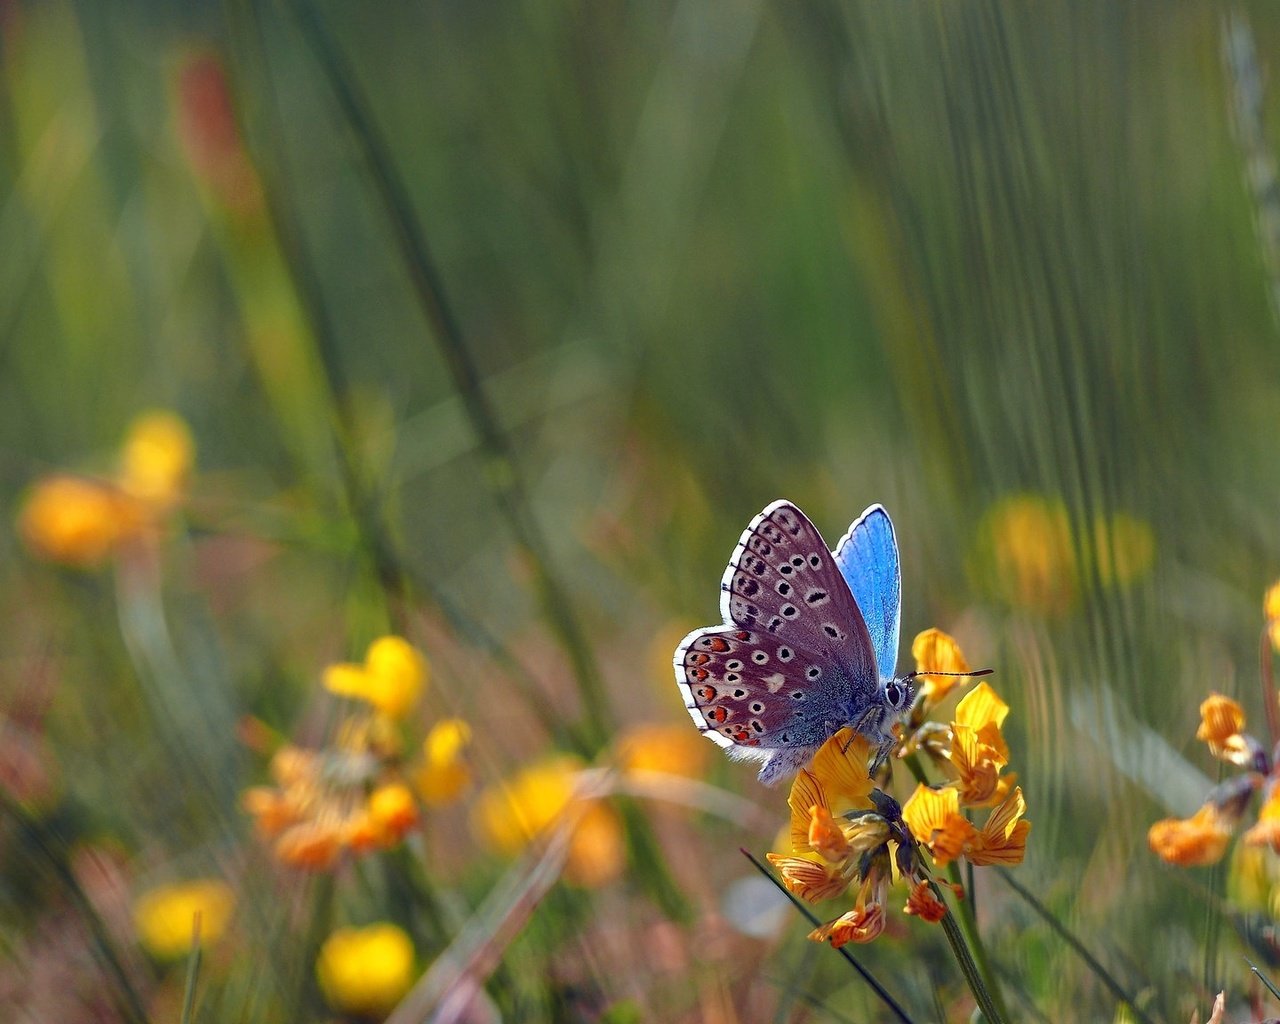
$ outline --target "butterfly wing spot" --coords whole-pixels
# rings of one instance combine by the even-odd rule
[[[737,672],[729,672],[724,675],[724,681],[728,683],[738,683],[741,677]]]
[[[793,651],[787,647],[781,647],[778,652],[778,656],[781,661],[785,663],[791,661],[794,656]]]
[[[822,668],[816,665],[811,665],[806,671],[806,677],[810,680],[816,680],[822,675]]]
[[[785,576],[790,576],[793,572],[792,566],[788,564],[782,564],[778,569],[779,573]]]
[[[752,655],[752,659],[755,664],[760,665],[766,664],[768,662],[769,658],[768,654],[761,650],[757,650]]]
[[[784,620],[780,617],[774,616],[767,625],[766,628],[769,633],[776,633],[779,628],[784,624]]]
[[[731,712],[723,706],[718,706],[707,709],[706,713],[709,719],[712,719],[718,723],[724,723],[730,716]]]
[[[807,592],[805,596],[805,601],[809,606],[814,606],[825,603],[829,600],[829,593],[819,589],[815,589]]]
[[[704,646],[715,652],[722,653],[727,652],[730,648],[728,643],[723,637],[717,636],[709,636],[703,638],[701,642]]]
[[[780,610],[782,615],[786,618],[792,618],[796,616],[799,610],[794,605],[786,604]]]
[[[747,696],[747,691],[741,688],[736,688],[731,695],[734,699],[740,700]]]
[[[694,653],[689,659],[689,664],[696,666],[701,666],[706,664],[711,660],[709,655],[702,653]]]
[[[757,719],[752,719],[749,724],[752,730],[753,730],[758,734],[765,733],[765,726]]]
[[[734,635],[737,640],[744,642],[751,642],[753,638],[750,632],[743,630],[735,633]]]
[[[704,682],[709,676],[708,670],[704,668],[694,668],[689,671],[689,675],[699,682]]]
[[[790,695],[792,699],[798,702],[802,702],[807,698],[803,690],[793,690]]]
[[[697,695],[707,702],[715,699],[717,695],[717,691],[715,687],[708,685],[700,688],[696,691]]]
[[[734,659],[725,663],[725,668],[731,672],[736,672],[742,670],[743,664],[740,660]]]
[[[779,595],[786,597],[792,589],[790,584],[786,580],[782,580],[776,585],[775,589]]]
[[[808,557],[809,565],[813,568],[819,568],[822,563],[820,556],[816,553],[811,553]]]
[[[845,634],[836,626],[830,623],[824,623],[822,627],[824,633],[833,640],[841,640],[845,638]]]
[[[775,673],[769,677],[765,681],[767,688],[770,693],[777,693],[787,682],[785,676],[780,673]]]
[[[796,568],[803,568],[805,564],[805,557],[798,555],[792,557],[791,561],[791,565]]]

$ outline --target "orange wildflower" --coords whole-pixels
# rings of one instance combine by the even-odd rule
[[[908,915],[919,916],[922,920],[932,923],[938,923],[947,914],[948,910],[945,903],[939,898],[930,882],[926,880],[919,880],[911,889],[904,911]]]
[[[1027,808],[1020,787],[1015,787],[1010,795],[992,811],[987,821],[964,852],[970,862],[979,866],[996,864],[1009,866],[1021,863],[1025,855],[1026,840],[1032,824],[1021,819]]]
[[[1252,758],[1255,746],[1242,732],[1245,725],[1245,714],[1240,704],[1229,697],[1214,692],[1200,704],[1201,723],[1197,730],[1196,738],[1207,743],[1213,756],[1232,764],[1247,765]]]
[[[822,942],[829,941],[833,947],[838,948],[850,942],[865,943],[872,941],[883,932],[886,922],[883,903],[886,885],[884,877],[873,868],[860,888],[854,909],[814,930],[809,936],[810,940]]]
[[[304,822],[290,827],[280,835],[273,849],[278,860],[287,866],[314,871],[326,871],[335,866],[342,851],[342,835],[335,825],[318,822]]]
[[[902,816],[915,839],[928,848],[937,866],[942,868],[962,854],[977,834],[975,827],[959,812],[959,793],[953,788],[933,789],[921,783],[902,809]]]
[[[1191,819],[1165,819],[1152,825],[1148,833],[1149,847],[1166,862],[1181,866],[1202,866],[1214,863],[1222,857],[1230,840],[1230,830],[1221,813],[1212,803],[1206,803]]]

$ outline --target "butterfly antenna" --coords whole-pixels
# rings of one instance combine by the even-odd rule
[[[993,674],[994,669],[984,668],[985,669],[964,672],[915,670],[901,677],[902,681],[910,681],[919,676],[940,676],[963,677],[978,677]]]

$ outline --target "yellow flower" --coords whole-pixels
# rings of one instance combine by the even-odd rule
[[[19,514],[18,529],[27,547],[35,554],[47,560],[82,569],[95,568],[112,556],[120,543],[137,532],[145,520],[136,502],[106,482],[69,475],[56,475],[39,480],[28,493]]]
[[[575,793],[583,762],[572,755],[555,755],[518,771],[511,779],[489,786],[482,792],[472,808],[472,826],[479,837],[503,855],[517,855],[530,841],[561,820],[563,814],[577,814],[569,847],[565,879],[582,886],[600,886],[618,876],[625,864],[625,848],[621,823],[615,810],[600,801],[580,802]]]
[[[455,802],[471,782],[471,770],[465,759],[465,752],[471,741],[471,729],[462,719],[445,719],[433,726],[423,743],[423,759],[414,779],[419,794],[428,806],[442,806]]]
[[[323,675],[323,686],[334,694],[367,702],[390,718],[401,718],[413,707],[428,679],[429,667],[424,655],[403,638],[396,636],[384,636],[374,641],[368,649],[364,664],[341,663],[328,666]]]
[[[1264,598],[1264,617],[1273,648],[1280,653],[1280,580],[1267,589]]]
[[[1026,806],[1020,787],[1015,787],[1006,799],[992,811],[986,823],[965,849],[965,855],[972,864],[982,866],[995,864],[1009,866],[1021,863],[1025,854],[1026,840],[1032,824],[1022,819]]]
[[[912,656],[916,662],[919,691],[927,707],[931,707],[941,702],[957,684],[961,684],[965,680],[955,676],[930,676],[929,671],[956,673],[966,673],[972,670],[954,638],[939,629],[931,628],[917,634],[912,645]]]
[[[1154,561],[1155,543],[1151,527],[1147,522],[1122,512],[1117,512],[1108,517],[1098,517],[1094,522],[1094,554],[1099,582],[1105,586],[1115,585],[1124,586],[1134,582],[1149,572]]]
[[[1202,866],[1214,863],[1222,857],[1230,840],[1230,831],[1217,808],[1208,802],[1191,819],[1166,819],[1155,823],[1148,829],[1149,848],[1165,861],[1180,866]]]
[[[1280,580],[1267,589],[1264,596],[1264,618],[1266,622],[1273,623],[1280,619]]]
[[[954,788],[933,789],[921,783],[902,808],[902,816],[915,839],[929,849],[937,867],[944,867],[963,853],[977,834],[975,827],[959,811],[959,793]]]
[[[345,928],[334,931],[322,945],[316,963],[317,978],[327,1001],[336,1011],[354,1015],[380,1017],[389,1012],[409,990],[415,978],[413,945],[408,935],[396,925],[383,922],[360,928]]]
[[[1260,811],[1257,823],[1245,832],[1243,838],[1246,845],[1253,846],[1269,846],[1274,851],[1280,854],[1280,786],[1276,786]]]
[[[1001,733],[1001,726],[1010,709],[985,681],[959,701],[951,729],[951,742],[945,755],[955,776],[962,803],[968,806],[982,806],[1001,800],[1008,789],[1009,781],[1000,779],[1000,773],[1008,763],[1008,749]]]
[[[620,766],[624,772],[633,773],[654,772],[699,778],[705,775],[712,748],[693,730],[688,729],[686,723],[681,725],[667,724],[648,724],[635,727],[625,732],[618,745]]]
[[[1207,743],[1213,756],[1230,763],[1245,765],[1252,759],[1254,746],[1242,731],[1245,725],[1245,714],[1239,703],[1221,694],[1212,693],[1200,705],[1201,723],[1197,730],[1196,738]]]
[[[584,767],[581,760],[571,755],[554,755],[523,769],[509,779],[489,786],[481,793],[472,810],[472,822],[477,834],[500,853],[509,856],[519,853],[530,841],[558,819],[572,800],[578,775]]]
[[[812,760],[809,768],[800,770],[793,782],[788,801],[791,812],[791,845],[793,850],[807,850],[812,810],[817,805],[833,813],[842,813],[848,810],[870,808],[869,795],[873,787],[867,768],[867,761],[870,754],[870,740],[845,727],[824,743]]]
[[[153,410],[137,416],[130,426],[121,451],[119,484],[126,493],[156,508],[167,508],[180,498],[193,463],[195,448],[193,438],[185,422],[174,413],[163,410]]]
[[[185,957],[191,950],[195,933],[195,918],[199,914],[199,939],[202,947],[210,946],[224,934],[234,911],[235,897],[231,887],[221,880],[202,879],[154,888],[145,893],[133,904],[133,918],[140,942],[150,955],[163,961]]]
[[[979,549],[985,560],[989,557],[991,581],[1000,597],[1013,604],[1047,616],[1061,615],[1071,608],[1077,596],[1077,569],[1074,555],[1070,522],[1066,508],[1061,502],[1036,495],[1027,494],[1007,497],[997,502],[986,514],[979,535]]]

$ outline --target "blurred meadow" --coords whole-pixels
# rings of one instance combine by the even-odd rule
[[[0,1018],[30,1022],[303,1021],[970,1021],[983,1011],[939,924],[903,915],[896,886],[880,934],[833,950],[742,854],[787,853],[788,797],[698,735],[674,684],[671,655],[688,630],[719,621],[719,580],[743,526],[773,498],[793,499],[833,544],[865,506],[881,501],[895,520],[903,567],[902,673],[914,667],[911,638],[933,626],[954,637],[1010,708],[1002,731],[1032,827],[1020,865],[965,868],[957,916],[980,936],[979,969],[1006,1021],[1188,1021],[1226,990],[1228,1021],[1280,1015],[1262,977],[1280,979],[1280,842],[1269,792],[1277,713],[1268,622],[1280,619],[1280,535],[1280,184],[1280,11],[1272,5],[708,2],[343,5],[321,0],[203,3],[0,0],[0,666]],[[897,759],[889,791],[905,802],[915,782]],[[853,905],[843,894],[813,910],[827,922]]]

